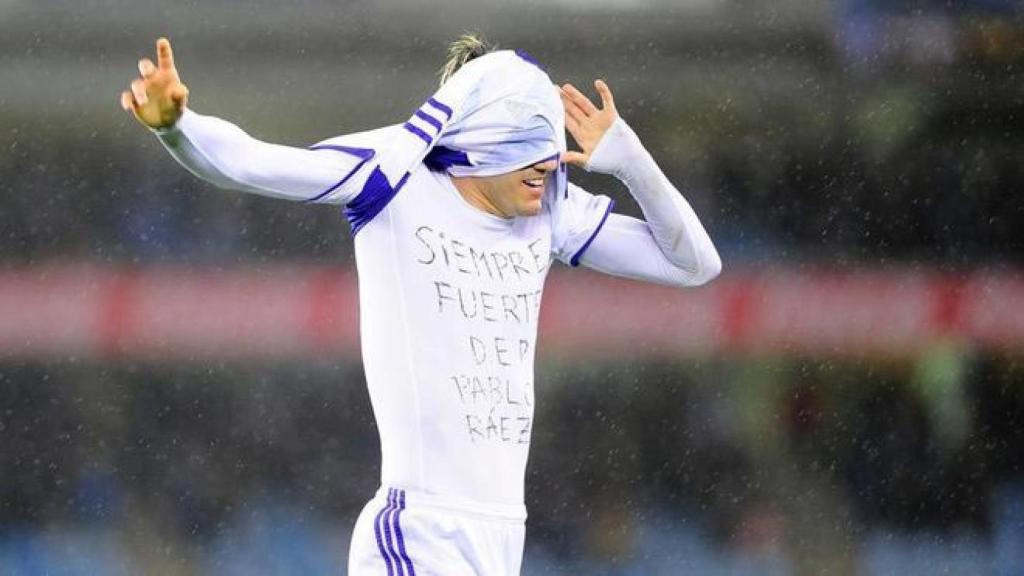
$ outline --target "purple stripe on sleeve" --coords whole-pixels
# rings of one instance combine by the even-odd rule
[[[398,510],[395,515],[395,530],[401,559],[404,563],[409,576],[415,576],[415,570],[406,550],[400,523],[400,517],[401,513],[405,508],[405,490],[399,490],[398,499],[399,503]]]
[[[377,546],[386,566],[388,576],[394,576],[394,570],[391,559],[384,546],[381,531],[381,520],[384,514],[391,508],[392,504],[389,490],[389,497],[386,505],[378,513],[375,518],[375,534]]]
[[[438,120],[432,116],[420,110],[415,111],[415,116],[421,119],[429,124],[435,128],[439,133],[442,128],[442,123]]]
[[[432,148],[423,161],[428,168],[434,171],[445,171],[452,166],[472,166],[467,154],[441,145],[437,145]]]
[[[416,126],[410,123],[411,122],[407,122],[402,125],[405,129],[422,139],[426,144],[430,145],[433,141],[431,137],[425,132]]]
[[[574,254],[570,260],[570,265],[574,267],[578,266],[580,258],[592,242],[604,225],[615,204],[615,200],[611,199],[604,215],[592,234],[579,250]]]
[[[378,165],[373,170],[365,183],[362,191],[345,207],[343,211],[350,224],[353,237],[379,213],[386,207],[408,180],[410,173],[406,173],[398,183],[392,187]]]
[[[389,489],[389,503],[388,510],[384,516],[383,526],[385,546],[390,558],[394,563],[396,570],[398,576],[404,576],[404,572],[393,543],[391,526],[394,513],[397,507],[397,490],[393,489]]]
[[[364,160],[368,160],[375,155],[375,150],[367,148],[352,147],[340,145],[334,145],[326,144],[324,145],[316,145],[309,148],[311,150],[331,150],[343,152],[362,158]]]
[[[304,201],[306,203],[314,203],[329,195],[344,184],[354,175],[375,155],[375,151],[371,149],[351,147],[336,145],[311,146],[310,150],[332,150],[347,153],[361,158],[361,161],[345,176],[340,181],[328,188],[323,192]]]
[[[446,119],[450,119],[454,111],[451,108],[444,104],[431,97],[427,100],[427,104],[431,105],[433,107],[442,112],[446,115]]]

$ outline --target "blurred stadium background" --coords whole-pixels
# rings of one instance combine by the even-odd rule
[[[545,297],[538,362],[538,411],[528,484],[528,541],[524,574],[732,574],[741,575],[1024,574],[1024,10],[1016,0],[554,0],[488,4],[467,0],[409,4],[400,1],[182,2],[0,0],[0,574],[343,574],[349,530],[359,509],[376,488],[378,447],[358,355],[350,233],[337,211],[219,191],[192,178],[118,107],[117,97],[158,35],[170,36],[194,109],[233,120],[260,138],[297,145],[400,120],[432,90],[447,41],[470,28],[505,46],[525,49],[546,64],[553,78],[587,86],[595,76],[609,80],[625,116],[698,210],[723,254],[725,274],[707,288],[678,292],[557,268]],[[611,180],[576,173],[579,182],[633,207],[622,187]]]

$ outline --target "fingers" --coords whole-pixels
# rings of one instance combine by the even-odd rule
[[[602,101],[602,109],[607,110],[615,110],[614,100],[610,89],[606,83],[603,80],[599,79],[594,81],[594,85]]]
[[[132,111],[135,106],[134,100],[131,92],[126,90],[121,93],[120,101],[122,108],[126,111]]]
[[[588,141],[587,135],[582,124],[579,120],[568,115],[565,116],[565,126],[568,131],[577,144],[585,148]]]
[[[159,68],[163,70],[173,70],[174,68],[173,53],[170,42],[165,38],[160,38],[157,42],[157,52]]]
[[[566,163],[581,167],[584,167],[589,160],[589,155],[584,154],[576,151],[567,151],[562,156],[562,160]]]
[[[148,97],[146,91],[145,81],[141,79],[134,79],[130,86],[133,97],[134,95],[134,100],[137,105],[142,106],[148,102]]]
[[[578,124],[586,120],[587,116],[585,112],[564,92],[562,92],[561,97],[566,114],[566,118],[567,122],[571,120]]]
[[[188,95],[188,89],[181,83],[174,68],[173,54],[170,43],[166,38],[161,38],[156,42],[157,54],[157,64],[148,58],[143,58],[138,61],[138,70],[141,77],[131,81],[129,89],[121,93],[120,100],[122,108],[133,113],[139,121],[148,126],[155,127],[173,124],[184,108]],[[172,104],[178,113],[173,112],[167,104]]]
[[[589,99],[573,86],[568,83],[562,86],[562,91],[576,106],[582,110],[584,114],[588,116],[600,112]]]
[[[141,76],[145,79],[153,75],[157,70],[156,66],[154,64],[149,58],[144,58],[139,60],[138,64],[138,68]]]
[[[575,139],[581,126],[579,119],[568,113],[568,110],[565,119],[565,123],[566,127],[570,132]]]
[[[183,84],[177,84],[170,90],[170,97],[177,107],[179,108],[183,107],[187,99],[188,93],[187,87]]]

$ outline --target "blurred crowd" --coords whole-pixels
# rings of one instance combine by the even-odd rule
[[[1014,192],[1024,186],[1024,104],[1020,92],[1020,68],[1024,63],[1024,26],[1015,3],[884,2],[849,0],[832,5],[829,27],[793,33],[792,50],[765,42],[768,53],[747,54],[738,38],[735,58],[683,46],[675,59],[666,54],[675,39],[631,57],[680,76],[671,87],[658,71],[639,74],[624,54],[608,62],[604,75],[621,88],[620,108],[671,177],[694,203],[728,261],[805,260],[869,265],[882,261],[920,261],[960,267],[985,262],[1020,262],[1024,256],[1024,202]],[[71,123],[66,128],[43,116],[25,119],[21,126],[0,136],[6,152],[0,156],[0,226],[5,231],[0,258],[11,263],[70,257],[141,263],[169,259],[218,263],[265,258],[344,259],[352,255],[347,228],[336,209],[292,204],[215,190],[183,171],[141,127],[106,131]],[[607,179],[581,173],[573,177],[592,190],[617,196],[621,210],[636,211],[622,189]],[[560,64],[562,46],[539,39],[530,49]],[[341,110],[325,124],[368,129],[366,118],[354,122]],[[228,112],[227,118],[249,129],[260,120]],[[377,118],[372,126],[397,121],[407,112],[399,105],[396,115]],[[259,137],[303,145],[261,130]],[[279,111],[283,119],[296,116],[293,109]],[[267,86],[266,98],[282,96]],[[572,70],[562,63],[557,75]]]
[[[804,260],[868,265],[881,259],[969,266],[990,262],[1024,262],[1024,201],[1011,191],[1024,189],[1024,103],[993,111],[991,102],[977,102],[978,110],[945,109],[887,157],[880,159],[842,127],[818,142],[783,136],[768,142],[745,140],[707,152],[706,164],[691,167],[665,160],[664,167],[697,206],[726,258],[733,263],[749,260]],[[338,208],[295,204],[215,190],[183,171],[152,141],[140,133],[141,145],[98,141],[83,149],[80,142],[49,142],[43,147],[0,157],[5,187],[23,192],[3,196],[0,225],[5,232],[0,257],[9,262],[28,262],[70,257],[117,262],[187,261],[221,263],[270,258],[309,259],[335,262],[352,258],[348,229]],[[652,143],[672,137],[662,133],[670,125],[640,117],[636,121],[657,156],[669,161],[671,156]],[[603,179],[581,174],[585,186],[617,197],[623,210],[636,211],[620,189]],[[64,167],[105,166],[103,170],[64,171]]]
[[[686,567],[702,573],[773,574],[870,571],[872,561],[887,569],[921,562],[922,548],[969,573],[1009,573],[1020,567],[1024,521],[1022,455],[1024,448],[1024,367],[1017,357],[939,347],[912,359],[874,365],[803,358],[760,360],[705,359],[696,366],[676,363],[567,366],[547,362],[540,372],[539,404],[528,482],[528,574],[669,574]],[[241,573],[267,555],[314,571],[343,564],[349,526],[376,486],[380,454],[359,367],[311,366],[169,366],[6,363],[0,369],[5,408],[0,521],[0,564],[19,574],[77,544],[81,558],[107,563],[101,573],[136,573],[140,563],[156,563],[160,573]],[[108,534],[107,549],[79,540]],[[34,533],[39,541],[26,549],[24,540]]]
[[[529,474],[526,574],[1021,574],[1024,564],[1024,370],[1019,351],[978,350],[958,343],[931,343],[913,357],[722,357],[650,362],[626,357],[598,365],[566,365],[540,355],[537,420]],[[782,261],[845,266],[1021,267],[1024,259],[1024,92],[1024,16],[1017,2],[998,0],[968,2],[847,0],[826,4],[826,23],[782,38],[760,35],[774,52],[744,53],[745,32],[723,27],[718,43],[695,51],[673,36],[610,48],[626,61],[679,50],[679,92],[666,88],[675,76],[621,65],[609,74],[637,98],[622,98],[621,110],[701,216],[730,268]],[[4,358],[0,371],[0,574],[335,574],[344,563],[350,525],[378,482],[378,444],[360,365],[345,364],[137,363],[61,358],[51,363]],[[0,263],[11,266],[54,261],[257,266],[264,261],[348,262],[353,252],[346,223],[337,210],[211,190],[183,170],[145,133],[93,129],[90,120],[69,128],[42,115],[0,129]],[[624,191],[590,174],[574,174],[586,188],[615,195],[624,211],[634,210]],[[119,86],[111,86],[106,98],[114,114]],[[8,120],[6,100],[0,96],[0,120]]]

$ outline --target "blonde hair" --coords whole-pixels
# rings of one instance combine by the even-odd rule
[[[469,32],[460,36],[449,45],[447,58],[443,68],[439,71],[440,85],[445,84],[452,75],[468,62],[493,50],[495,48],[488,44],[481,34],[474,32]]]

